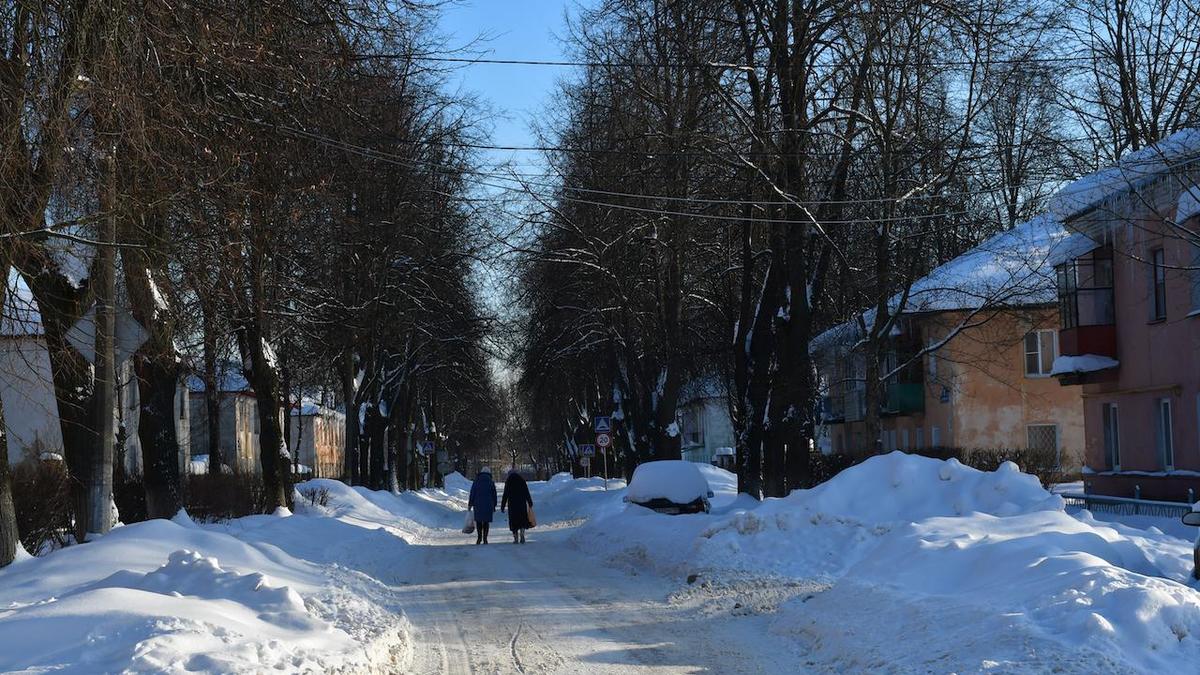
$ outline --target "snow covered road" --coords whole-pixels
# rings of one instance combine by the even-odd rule
[[[668,595],[673,584],[654,576],[633,575],[604,566],[566,543],[573,527],[532,531],[528,545],[514,545],[499,521],[488,546],[475,546],[465,534],[441,532],[420,548],[411,576],[404,575],[399,600],[411,621],[413,641],[409,662],[397,664],[403,671],[418,673],[763,673],[796,672],[803,658],[781,639],[764,650],[764,626],[752,619],[713,621],[690,603],[672,602]]]
[[[621,673],[944,672],[1092,673],[1193,672],[1200,661],[1200,593],[1191,577],[1191,543],[1153,527],[1137,528],[1064,511],[1062,501],[1011,465],[986,474],[948,461],[893,454],[868,460],[817,488],[760,503],[735,494],[731,474],[704,469],[716,496],[712,514],[666,516],[622,503],[623,483],[559,476],[529,485],[541,522],[524,546],[512,544],[502,515],[493,525],[492,544],[477,547],[461,528],[469,482],[454,474],[445,488],[391,494],[320,479],[300,486],[296,510],[199,525],[186,516],[122,526],[94,542],[19,561],[0,571],[0,672],[111,673]],[[304,501],[316,489],[328,499]]]

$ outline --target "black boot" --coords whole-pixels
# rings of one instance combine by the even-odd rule
[[[484,523],[482,526],[482,536],[484,545],[488,544],[488,535],[490,527],[490,523]]]
[[[484,531],[484,524],[477,521],[476,526],[477,538],[476,545],[480,545],[483,541]]]

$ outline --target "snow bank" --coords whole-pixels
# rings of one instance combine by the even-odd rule
[[[784,603],[771,629],[803,641],[825,660],[849,669],[983,670],[1048,669],[1071,663],[1075,670],[1191,670],[1200,662],[1200,594],[1189,585],[1191,543],[1151,530],[1141,530],[1065,513],[1062,499],[1043,490],[1035,479],[1007,463],[994,472],[981,472],[956,462],[893,453],[867,460],[818,487],[760,503],[737,502],[721,515],[664,516],[641,509],[613,512],[590,520],[572,542],[617,566],[718,580],[800,579],[830,586],[817,596]],[[895,622],[905,624],[903,641],[914,646],[898,645]],[[956,620],[971,626],[971,632],[955,627]]]
[[[656,499],[666,499],[676,503],[685,504],[706,496],[709,489],[707,482],[695,463],[681,460],[662,460],[645,463],[637,466],[628,487],[628,497],[631,502],[646,502]]]
[[[322,568],[292,557],[273,546],[249,544],[227,534],[200,529],[182,514],[174,521],[158,520],[121,527],[92,543],[65,548],[42,558],[28,559],[0,571],[0,615],[0,671],[19,670],[77,672],[243,672],[359,669],[367,666],[362,646],[336,624],[333,614],[322,616],[307,606],[302,596],[320,597],[329,584]]]

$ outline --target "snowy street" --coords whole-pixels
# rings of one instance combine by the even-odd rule
[[[762,622],[728,619],[713,621],[699,614],[693,603],[667,600],[673,584],[654,576],[635,576],[609,568],[566,544],[571,528],[536,533],[525,546],[514,546],[506,530],[495,532],[490,545],[477,547],[459,533],[439,534],[421,548],[414,574],[401,573],[399,599],[413,625],[413,649],[402,671],[421,673],[689,673],[694,672],[751,673],[795,672],[800,657],[780,639],[772,649],[762,649]]]
[[[296,514],[281,512],[200,525],[183,516],[119,527],[97,541],[18,561],[0,572],[0,672],[184,672],[419,673],[1140,672],[1159,669],[1186,672],[1200,656],[1200,598],[1190,579],[1191,544],[1143,519],[1138,528],[1065,511],[1063,501],[1011,466],[985,473],[948,461],[892,453],[848,470],[825,486],[758,503],[734,493],[731,473],[701,466],[714,493],[712,513],[670,517],[623,503],[624,482],[558,477],[529,484],[540,522],[525,545],[514,545],[499,513],[486,547],[460,532],[470,482],[455,473],[446,488],[391,494],[319,479],[299,486]],[[315,489],[328,491],[323,499],[304,500]]]

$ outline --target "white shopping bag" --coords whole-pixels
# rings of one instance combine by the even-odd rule
[[[465,522],[462,531],[465,534],[470,534],[474,533],[475,527],[475,523],[472,511],[468,509],[465,515]]]

